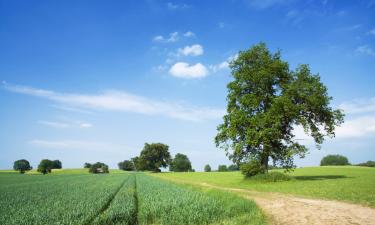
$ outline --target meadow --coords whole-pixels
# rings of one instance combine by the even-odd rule
[[[180,183],[186,183],[198,185],[207,184],[222,187],[248,189],[263,192],[275,192],[295,195],[305,197],[336,200],[360,204],[372,207],[375,207],[375,168],[352,166],[326,166],[324,167],[314,167],[298,168],[289,174],[292,179],[288,181],[276,182],[263,182],[244,179],[243,175],[239,172],[219,172],[173,173],[167,173],[153,174],[153,176],[169,180]]]
[[[214,190],[178,184],[152,177],[145,173],[130,173],[114,170],[109,174],[88,174],[86,170],[55,170],[52,174],[44,175],[37,175],[32,172],[22,175],[8,171],[0,172],[0,224],[83,224],[214,224],[265,224],[265,219],[262,213],[253,201],[247,200],[230,193]]]

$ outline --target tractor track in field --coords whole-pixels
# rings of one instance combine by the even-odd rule
[[[303,224],[314,225],[351,225],[355,224],[362,225],[375,225],[375,209],[359,205],[349,203],[330,200],[311,199],[298,197],[276,193],[259,192],[250,190],[242,189],[221,187],[205,183],[198,183],[201,186],[218,189],[237,193],[243,197],[255,201],[259,207],[263,210],[268,218],[270,224],[277,225],[299,225]]]
[[[87,220],[88,221],[83,224],[86,225],[91,225],[97,217],[98,217],[107,210],[114,199],[120,190],[122,189],[126,182],[129,178],[130,177],[127,177],[109,198],[107,202],[102,206],[95,216],[92,217]]]

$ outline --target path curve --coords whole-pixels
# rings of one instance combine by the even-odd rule
[[[274,193],[259,192],[243,189],[227,188],[216,186],[206,183],[200,183],[201,186],[209,187],[238,193],[245,198],[253,200],[261,207],[269,219],[269,223],[276,225],[299,225],[303,224],[314,225],[351,225],[355,224],[362,225],[375,225],[375,209],[359,205],[336,201],[313,199],[304,198]]]

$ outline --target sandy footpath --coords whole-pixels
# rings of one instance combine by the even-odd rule
[[[258,192],[244,189],[228,188],[215,186],[205,183],[199,183],[203,186],[239,193],[243,197],[254,200],[263,210],[267,216],[271,224],[280,225],[300,225],[304,224],[319,225],[343,225],[350,224],[371,225],[375,225],[375,209],[359,205],[336,201],[312,199],[296,197],[277,193],[272,193]]]

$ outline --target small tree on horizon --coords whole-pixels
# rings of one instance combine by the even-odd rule
[[[88,162],[84,163],[84,168],[89,168],[93,165],[90,163],[86,163]]]
[[[189,159],[186,155],[179,153],[177,153],[175,157],[172,160],[170,164],[170,171],[179,172],[185,172],[192,171],[192,167],[191,163]]]
[[[52,168],[53,170],[54,165],[53,161],[47,159],[43,159],[38,166],[37,171],[43,174],[51,173]]]
[[[321,81],[318,74],[312,74],[308,65],[302,64],[294,70],[290,69],[288,62],[282,60],[280,50],[272,54],[263,42],[245,51],[239,52],[238,57],[230,63],[231,72],[233,79],[227,86],[228,91],[227,100],[227,112],[223,119],[223,123],[218,126],[218,132],[215,138],[216,146],[224,149],[231,160],[238,165],[254,160],[259,162],[262,173],[267,173],[269,159],[288,170],[295,167],[293,157],[298,156],[303,158],[308,151],[307,147],[299,143],[292,131],[297,126],[302,126],[307,134],[312,136],[318,147],[323,143],[325,137],[335,137],[335,127],[343,123],[343,113],[339,110],[334,110],[330,105],[332,98],[328,95],[327,88]]]
[[[125,160],[123,161],[118,163],[118,165],[119,169],[127,171],[131,171],[135,170],[135,168],[133,162],[130,160]]]
[[[14,162],[14,164],[13,169],[20,172],[22,174],[24,174],[26,170],[27,171],[32,170],[32,166],[31,168],[29,161],[28,161],[24,159],[20,159],[22,160],[18,160]]]
[[[225,165],[219,165],[218,167],[218,171],[221,172],[227,172],[228,170],[227,166]]]
[[[106,163],[99,162],[95,162],[97,163],[92,164],[90,168],[89,167],[89,172],[92,173],[109,173],[109,169],[108,165],[104,164]]]
[[[207,172],[211,172],[211,168],[209,164],[207,164],[206,166],[205,164],[204,171]]]

